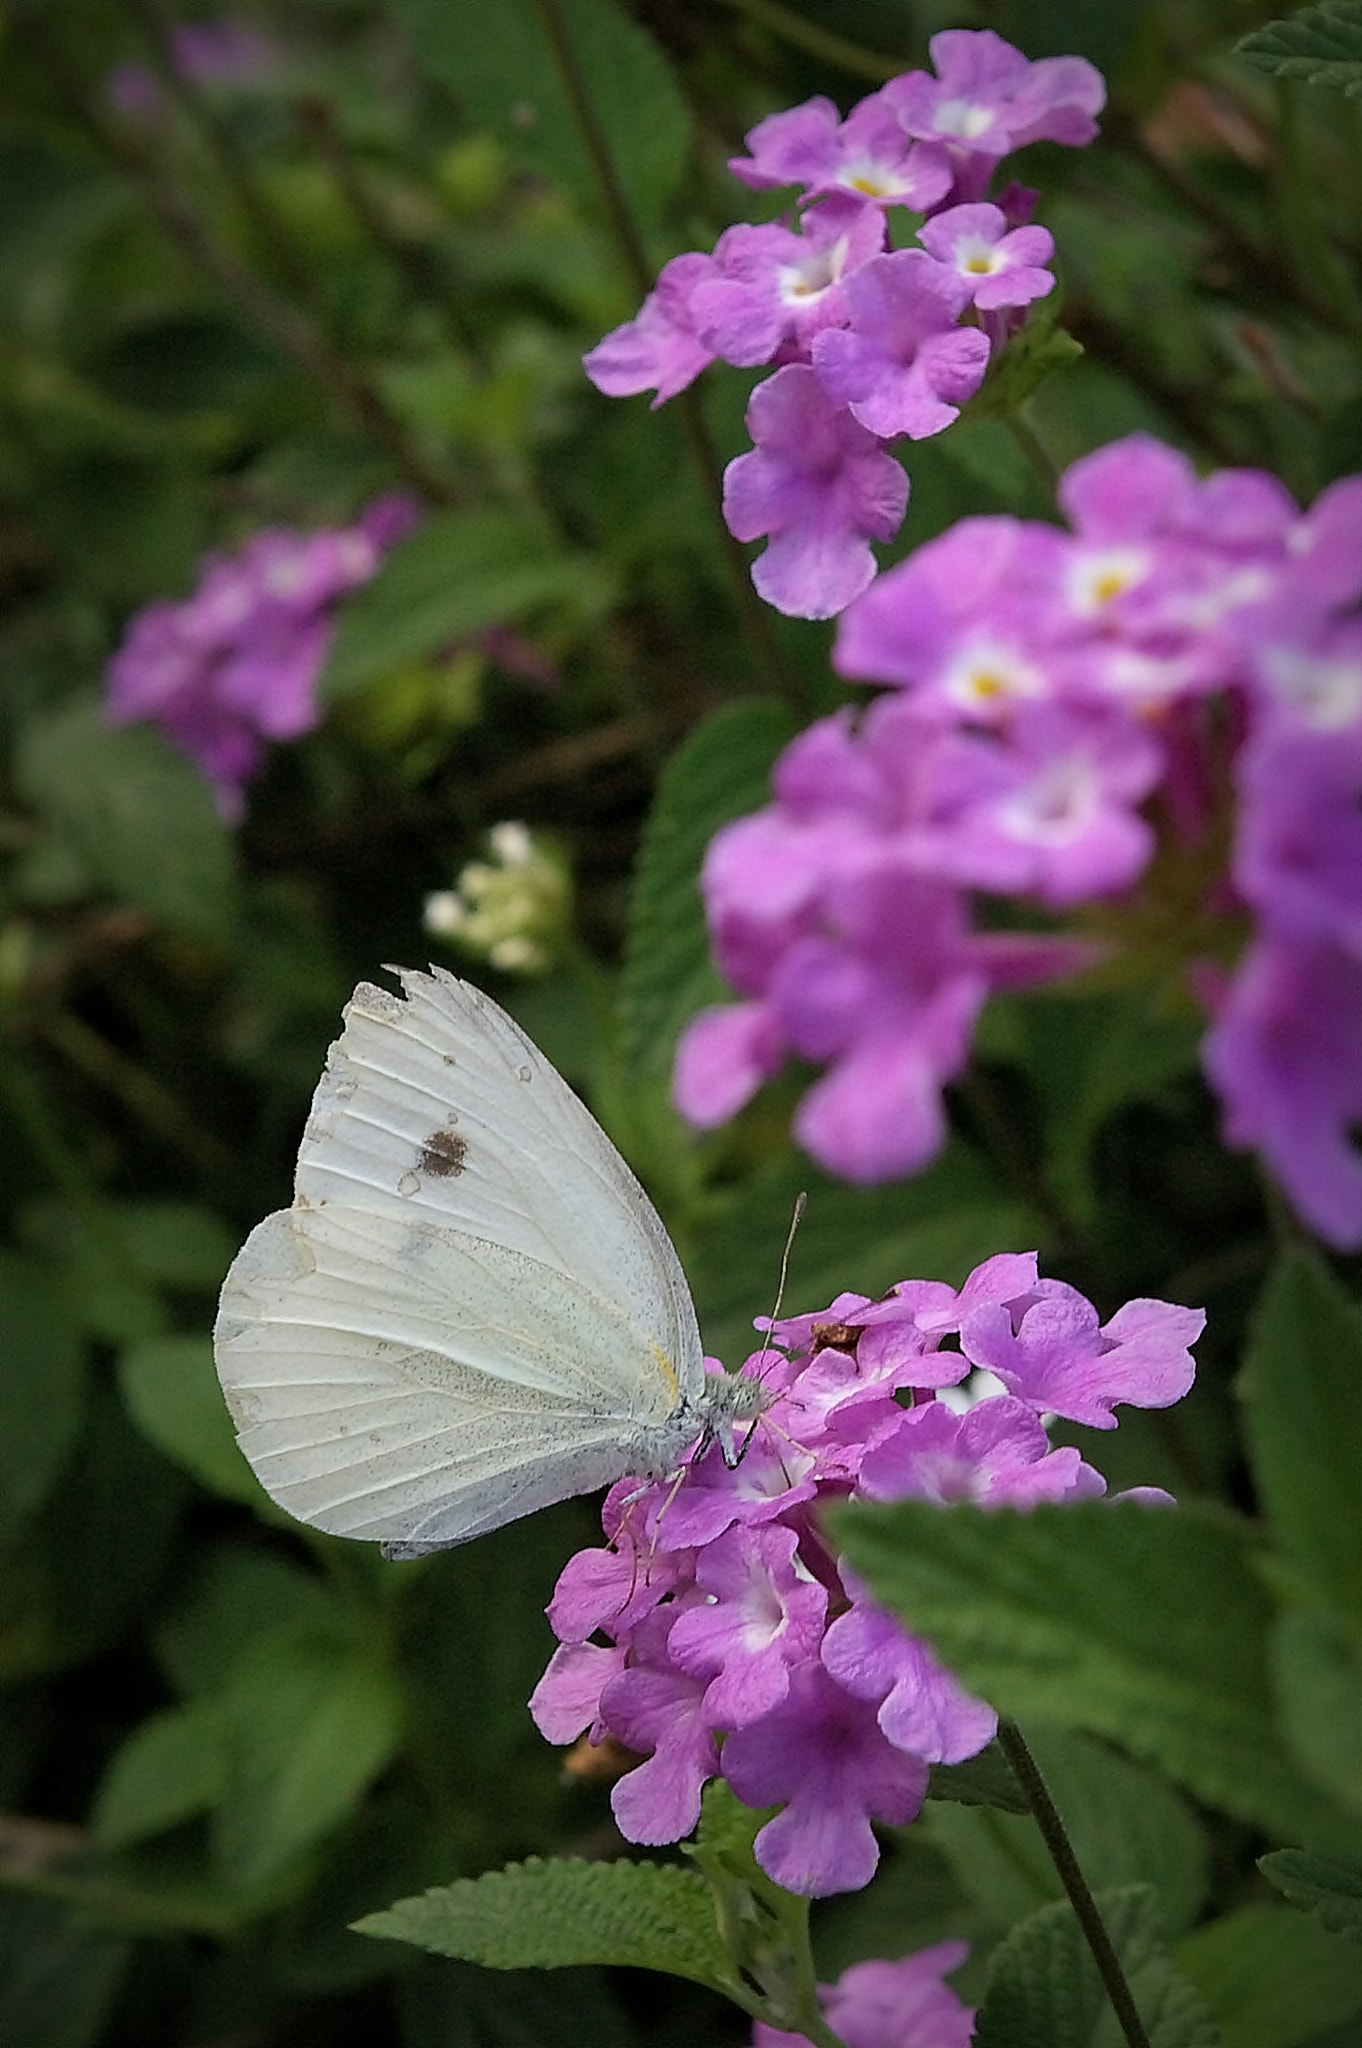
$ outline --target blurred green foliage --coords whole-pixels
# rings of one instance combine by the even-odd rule
[[[695,874],[714,827],[761,801],[770,760],[797,724],[839,702],[824,630],[760,615],[714,520],[715,467],[742,446],[743,374],[711,375],[692,414],[600,399],[578,361],[673,252],[710,243],[747,205],[723,164],[755,119],[821,90],[847,104],[951,26],[993,26],[1033,55],[1086,53],[1110,76],[1103,140],[1084,153],[1038,147],[1021,166],[1056,237],[1066,333],[1027,412],[1056,465],[1134,427],[1155,430],[1207,463],[1273,467],[1303,499],[1362,463],[1357,100],[1251,68],[1231,47],[1273,13],[1255,0],[997,0],[563,0],[595,118],[585,131],[540,0],[260,0],[240,17],[278,46],[278,64],[251,85],[178,86],[165,74],[162,0],[14,0],[0,19],[0,1157],[0,2042],[7,2048],[197,2048],[232,2043],[423,2048],[737,2038],[737,2017],[702,1990],[597,1975],[492,1977],[347,1931],[394,1900],[537,1853],[608,1854],[615,1842],[601,1784],[564,1775],[524,1710],[551,1643],[540,1610],[592,1515],[578,1502],[409,1568],[290,1524],[264,1498],[233,1444],[207,1347],[215,1292],[245,1229],[287,1199],[300,1124],[346,995],[385,961],[424,962],[421,911],[509,816],[550,834],[573,868],[577,925],[551,978],[493,988],[592,1102],[658,1200],[683,1252],[709,1346],[736,1363],[773,1292],[794,1192],[813,1196],[790,1266],[791,1308],[1030,1246],[1107,1308],[1144,1293],[1209,1307],[1198,1391],[1177,1414],[1132,1420],[1094,1455],[1108,1475],[1255,1510],[1232,1377],[1272,1251],[1274,1218],[1249,1164],[1220,1150],[1186,1015],[1110,992],[996,1006],[946,1154],[913,1184],[855,1193],[814,1175],[789,1145],[779,1087],[727,1131],[697,1143],[666,1106],[669,1055],[683,1020],[713,992]],[[1101,1776],[1094,1728],[1177,1773],[1177,1731],[1063,1713],[1038,1678],[1016,1696],[1057,1728],[1040,1750],[1136,1946],[1147,1937],[1136,1883],[1165,1885],[1185,1948],[1186,1971],[1237,2048],[1339,2048],[1362,2002],[1345,1944],[1277,1901],[1251,1863],[1298,1773],[1357,1813],[1357,1381],[1335,1371],[1310,1422],[1327,1487],[1276,1450],[1313,1356],[1358,1349],[1346,1301],[1289,1271],[1255,1323],[1248,1443],[1299,1602],[1275,1635],[1292,1758],[1250,1727],[1239,1787],[1192,1776],[1186,1789],[1235,1816],[1203,1827],[1145,1764]],[[393,486],[417,491],[433,515],[346,610],[323,678],[324,723],[272,757],[239,829],[223,824],[197,771],[150,726],[111,729],[101,713],[104,665],[139,606],[188,592],[200,557],[270,524],[321,527]],[[1054,1895],[1017,1818],[942,1800],[864,1897],[836,1902],[817,1925],[827,1968],[966,1932],[986,1948]],[[1046,494],[1000,418],[983,412],[916,450],[902,554],[966,512],[1045,513]],[[1267,1628],[1264,1565],[1207,1507],[1202,1566]],[[1208,1633],[1189,1698],[1228,1715],[1236,1685]],[[151,81],[153,116],[121,115],[108,81],[130,63]],[[1346,1886],[1315,1860],[1281,1888],[1327,1899],[1347,1927]],[[931,1594],[949,1617],[963,1563],[941,1535]],[[1007,1691],[1006,1659],[974,1629],[958,1650]],[[510,659],[489,628],[514,628],[536,660]],[[1260,1654],[1224,1608],[1225,1653]],[[1120,1654],[1143,1655],[1136,1593]]]

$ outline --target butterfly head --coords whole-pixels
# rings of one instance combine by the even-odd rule
[[[755,1420],[770,1406],[773,1396],[759,1378],[739,1372],[710,1375],[707,1380],[702,1402],[703,1442],[718,1441],[726,1466],[734,1467],[742,1454],[742,1446],[735,1443],[734,1425]]]

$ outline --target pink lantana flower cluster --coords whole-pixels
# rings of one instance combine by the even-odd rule
[[[760,122],[731,168],[752,189],[802,187],[794,223],[734,226],[709,254],[691,252],[670,260],[636,318],[611,333],[583,359],[592,382],[611,397],[655,389],[657,405],[678,394],[716,357],[737,366],[778,366],[753,392],[746,417],[755,448],[731,462],[724,477],[724,518],[738,540],[768,539],[752,573],[760,595],[787,615],[822,619],[840,612],[876,574],[870,542],[892,539],[907,507],[909,479],[885,445],[940,433],[979,388],[992,351],[1052,287],[1050,233],[1028,222],[1037,195],[1015,185],[986,199],[997,165],[1011,152],[1041,138],[1074,145],[1091,141],[1105,93],[1101,76],[1083,58],[1029,60],[992,31],[951,30],[930,41],[936,73],[908,72],[861,101],[846,119],[822,96]],[[913,246],[894,246],[892,215],[901,210],[924,218]]]
[[[828,2024],[846,2048],[967,2048],[973,2037],[974,2014],[941,1979],[964,1963],[969,1947],[963,1942],[943,1942],[896,1961],[863,1961],[848,1968],[836,1985],[819,1986],[819,2001]],[[759,2022],[753,2027],[753,2048],[807,2048],[804,2036],[787,2033]]]
[[[772,805],[717,834],[702,875],[712,940],[721,969],[745,1000],[700,1014],[682,1038],[674,1082],[679,1108],[702,1127],[723,1122],[791,1055],[824,1067],[795,1114],[798,1141],[834,1173],[861,1184],[919,1170],[945,1138],[942,1087],[965,1067],[975,1021],[989,994],[1069,970],[1094,956],[1082,929],[1024,933],[981,926],[986,898],[1020,898],[1044,914],[1102,902],[1105,940],[1163,874],[1191,874],[1205,897],[1205,918],[1185,920],[1189,943],[1218,931],[1227,960],[1249,921],[1253,937],[1233,970],[1189,956],[1188,973],[1213,1014],[1203,1056],[1233,1144],[1258,1147],[1305,1220],[1338,1247],[1362,1246],[1362,1161],[1351,1139],[1362,1105],[1362,476],[1335,483],[1305,515],[1270,474],[1240,469],[1198,479],[1186,457],[1138,435],[1075,463],[1059,487],[1069,531],[999,516],[967,519],[880,577],[840,622],[834,663],[845,676],[892,686],[858,716],[849,709],[806,730],[776,764]]]
[[[620,1482],[603,1505],[606,1547],[579,1552],[564,1569],[547,1613],[560,1644],[530,1703],[539,1730],[552,1742],[611,1737],[646,1759],[615,1783],[611,1806],[623,1835],[637,1844],[674,1843],[695,1829],[704,1783],[720,1775],[749,1807],[780,1809],[756,1834],[760,1866],[787,1891],[815,1897],[865,1886],[879,1859],[872,1821],[907,1824],[921,1809],[931,1763],[964,1761],[987,1744],[997,1725],[990,1707],[966,1694],[928,1648],[872,1602],[822,1535],[818,1509],[836,1498],[959,1500],[1013,1508],[1104,1494],[1106,1482],[1072,1447],[1051,1447],[1044,1417],[1114,1428],[1114,1403],[1160,1408],[1182,1397],[1194,1376],[1189,1348],[1205,1321],[1200,1312],[1149,1300],[1130,1302],[1104,1325],[1089,1302],[1067,1285],[1038,1278],[1036,1255],[999,1255],[975,1270],[958,1293],[942,1282],[904,1281],[878,1301],[843,1293],[823,1312],[770,1323],[767,1349],[747,1361],[770,1397],[731,1467],[714,1443],[694,1453],[681,1481]]]
[[[156,600],[134,616],[108,668],[108,714],[117,724],[149,719],[159,724],[211,783],[220,812],[231,821],[242,815],[245,788],[258,772],[268,743],[297,737],[319,723],[316,687],[331,640],[337,601],[373,576],[385,553],[421,517],[417,501],[402,492],[375,499],[353,525],[308,533],[280,527],[260,530],[234,553],[207,556],[196,589],[185,601]]]

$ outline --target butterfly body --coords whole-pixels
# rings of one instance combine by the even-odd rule
[[[438,969],[401,974],[403,997],[364,983],[355,992],[315,1096],[300,1151],[292,1207],[265,1219],[250,1235],[225,1280],[215,1333],[217,1367],[243,1450],[270,1496],[299,1518],[327,1531],[380,1541],[391,1555],[412,1556],[463,1541],[559,1498],[673,1470],[690,1444],[710,1433],[731,1444],[731,1426],[763,1405],[756,1381],[706,1372],[693,1305],[674,1248],[644,1191],[584,1106],[514,1023],[482,992]]]

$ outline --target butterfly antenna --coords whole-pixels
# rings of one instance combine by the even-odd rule
[[[789,1261],[795,1236],[806,1209],[808,1200],[807,1192],[801,1190],[796,1197],[782,1255],[775,1299],[755,1369],[751,1376],[760,1383],[765,1362],[771,1350],[771,1326],[779,1319],[787,1281]],[[738,1450],[735,1458],[724,1460],[734,1468],[741,1462],[754,1438],[757,1425],[768,1419],[759,1413]]]
[[[762,1367],[770,1349],[771,1326],[778,1320],[783,1302],[788,1274],[788,1267],[795,1235],[806,1211],[808,1200],[807,1191],[800,1191],[796,1198],[781,1260],[777,1291],[754,1377],[760,1379]]]

